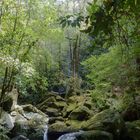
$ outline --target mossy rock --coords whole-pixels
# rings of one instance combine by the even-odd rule
[[[30,112],[37,113],[45,117],[47,117],[47,115],[32,105],[30,104],[26,104],[28,105],[24,105],[20,106],[22,107],[24,112]]]
[[[127,94],[129,93],[125,94],[124,94],[123,98],[121,100],[121,105],[120,107],[122,111],[122,113],[121,113],[124,120],[127,121],[132,121],[130,122],[137,120],[139,120],[140,118],[140,95],[137,95],[136,93],[135,97],[135,101],[134,98],[132,95],[135,93],[129,94],[131,93]]]
[[[42,103],[44,103],[47,102],[45,103],[52,102],[56,102],[56,100],[54,96],[48,98]]]
[[[57,121],[59,122],[54,123],[49,126],[49,132],[65,132],[67,129],[67,125],[63,122]]]
[[[57,102],[56,101],[56,100],[54,96],[50,96],[50,97],[46,99],[41,103],[37,105],[37,109],[38,107],[39,109],[44,111],[49,105],[49,103]]]
[[[60,96],[56,95],[58,96],[55,97],[56,101],[65,101],[65,99]]]
[[[71,104],[69,104],[66,108],[66,112],[70,112],[77,108],[77,104],[75,103]]]
[[[119,113],[113,110],[108,109],[103,111],[99,113],[98,113],[87,121],[84,126],[83,126],[85,130],[100,130],[109,132],[113,134],[115,138],[119,138],[124,128],[124,122]]]
[[[73,120],[77,120],[81,121],[86,120],[89,118],[92,113],[89,109],[90,108],[88,108],[85,106],[80,106],[74,110],[70,113],[69,118]]]
[[[64,118],[69,116],[70,113],[77,108],[78,105],[75,103],[71,104],[73,103],[69,104],[69,105],[64,107],[62,111],[63,115]]]
[[[140,103],[138,103],[134,104],[136,103],[133,103],[129,104],[129,106],[125,109],[126,110],[122,112],[122,115],[125,121],[134,121],[140,119]]]
[[[62,108],[67,106],[66,102],[62,101],[58,101],[60,102],[55,102],[55,103],[58,108]]]
[[[127,132],[126,136],[129,138],[133,139],[134,140],[140,140],[140,120],[136,120],[138,121],[128,122],[126,122],[126,126]]]
[[[58,102],[57,101],[55,102],[48,102],[45,109],[48,107],[59,109],[61,110],[62,109],[66,106],[68,105],[66,103],[62,101]]]
[[[82,133],[80,133],[82,134],[76,137],[77,139],[78,140],[113,140],[113,138],[112,134],[104,131],[95,130],[91,131],[86,131]]]
[[[47,108],[46,111],[47,115],[53,117],[51,116],[56,116],[54,117],[61,115],[61,114],[58,109],[52,108]]]
[[[64,118],[60,116],[56,117],[49,117],[49,124],[52,124],[56,122],[56,121],[60,121],[63,122],[64,120]]]
[[[79,103],[79,102],[83,103],[85,101],[85,97],[81,95],[81,96],[74,95],[68,98],[68,103]]]
[[[60,93],[54,92],[49,92],[46,96],[46,100],[50,101],[48,100],[51,100],[48,98],[52,98],[55,99],[57,101],[65,101],[65,99],[58,94]]]
[[[93,103],[89,101],[86,101],[84,104],[84,106],[89,107],[87,108],[92,109]]]
[[[72,120],[68,120],[65,122],[68,127],[69,125],[69,129],[74,130],[78,130],[82,129],[83,124],[84,126],[84,121]]]

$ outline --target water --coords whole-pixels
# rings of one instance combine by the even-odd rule
[[[43,140],[48,140],[48,135],[47,137],[48,133],[48,125],[46,125],[45,128],[44,137],[43,135]]]
[[[78,136],[82,134],[82,131],[77,132],[69,133],[63,135],[58,138],[58,140],[76,140],[76,136]]]

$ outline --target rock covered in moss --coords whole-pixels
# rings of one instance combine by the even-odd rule
[[[62,111],[65,106],[67,106],[67,104],[64,98],[63,98],[57,94],[55,93],[49,93],[50,96],[47,95],[47,98],[41,103],[37,105],[38,108],[44,112],[48,111],[48,108],[55,109],[56,110],[57,108],[57,112],[58,112]]]
[[[69,118],[73,120],[77,120],[81,121],[86,120],[91,116],[92,112],[93,111],[88,110],[90,109],[85,106],[80,106],[74,110],[70,113]]]
[[[47,116],[51,116],[56,117],[60,115],[61,115],[61,114],[58,109],[54,108],[48,107],[45,112],[47,112],[45,113],[49,115]]]
[[[126,122],[125,126],[126,124],[126,128],[127,132],[126,134],[126,137],[129,138],[133,139],[134,140],[140,140],[140,120],[136,120],[138,121],[128,122]]]
[[[51,131],[56,132],[65,132],[67,129],[67,125],[63,122],[57,121],[59,122],[56,122],[50,125],[49,128],[49,132],[53,132]]]
[[[62,116],[59,116],[55,117],[49,117],[49,124],[52,124],[56,122],[57,121],[65,122],[63,121],[65,120]]]
[[[130,101],[129,103],[126,107],[126,108],[122,113],[122,115],[125,121],[134,121],[140,119],[140,96],[136,96],[135,98],[135,102],[134,99],[131,99],[131,103]]]
[[[70,130],[76,131],[84,128],[81,127],[84,125],[85,121],[71,120],[66,120],[66,122],[65,122],[67,126],[68,126]]]
[[[124,122],[119,113],[113,110],[108,109],[103,111],[99,113],[98,113],[86,122],[84,125],[85,130],[100,130],[109,132],[113,134],[115,138],[116,137],[117,139],[117,137],[119,138],[124,128]]]

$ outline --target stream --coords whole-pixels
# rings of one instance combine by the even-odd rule
[[[68,133],[61,136],[56,140],[76,140],[76,136],[80,135],[82,132],[83,131],[79,131],[79,132]]]
[[[43,140],[48,140],[48,125],[46,125],[45,128],[44,137],[43,135]]]

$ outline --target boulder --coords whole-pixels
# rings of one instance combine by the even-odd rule
[[[97,130],[94,130],[90,131],[86,131],[82,133],[75,138],[78,140],[113,140],[113,138],[112,134],[104,131]]]
[[[43,116],[48,116],[46,114],[39,110],[37,108],[30,104],[26,104],[28,105],[24,105],[20,106],[22,107],[24,112],[32,112],[41,114]]]
[[[52,104],[52,103],[56,102],[56,100],[54,96],[50,96],[50,97],[46,99],[41,103],[36,106],[41,110],[45,112],[46,108]]]
[[[68,128],[66,124],[63,122],[57,121],[59,122],[54,123],[49,126],[49,132],[63,132],[67,131],[67,127]]]
[[[63,107],[67,106],[66,102],[64,101],[57,101],[59,102],[55,102],[55,104],[57,107],[58,108],[62,108],[63,110]]]
[[[82,103],[83,104],[84,103],[86,99],[85,96],[80,95],[82,96],[74,95],[70,97],[69,97],[67,101],[69,102],[67,103]]]
[[[68,126],[70,130],[75,131],[77,131],[84,128],[81,127],[84,126],[85,121],[71,120],[66,120],[66,122],[65,122],[67,126]]]
[[[59,116],[57,117],[49,117],[49,124],[56,123],[54,122],[58,121],[64,122],[65,119],[63,117]]]
[[[63,117],[66,118],[68,117],[71,112],[77,108],[77,104],[76,103],[73,103],[69,104],[69,105],[64,107],[62,111]]]
[[[56,100],[51,102],[47,100],[47,101],[44,102],[40,105],[38,105],[38,108],[45,112],[45,111],[48,107],[57,109],[61,110],[66,106],[67,106],[66,102],[64,101],[56,101]]]
[[[12,137],[16,137],[21,135],[26,137],[30,139],[31,140],[36,140],[34,139],[41,140],[43,138],[44,130],[46,126],[48,123],[48,116],[39,110],[35,107],[31,105],[26,105],[22,106],[18,106],[18,108],[17,108],[12,112],[11,113],[11,114],[13,117],[15,121],[14,127],[11,131]]]
[[[108,133],[108,132],[96,130],[91,130],[93,131],[82,131],[72,132],[61,135],[58,139],[59,140],[113,140],[113,138],[112,134]]]
[[[128,140],[129,137],[129,139],[136,140],[140,140],[140,120],[135,121],[131,122],[126,122],[126,128],[127,132],[125,136]]]
[[[91,116],[92,112],[93,111],[90,111],[88,107],[84,106],[79,106],[79,107],[72,111],[69,116],[69,119],[82,121],[85,120],[86,120]]]
[[[90,101],[85,101],[84,106],[89,107],[87,108],[92,109],[93,103]]]
[[[60,115],[61,115],[61,114],[58,109],[54,108],[52,108],[48,107],[46,110],[46,114],[49,114],[47,115],[53,117],[51,116],[56,117]]]
[[[48,93],[45,98],[46,98],[43,102],[37,105],[37,107],[41,110],[45,112],[46,108],[48,107],[57,108],[60,104],[60,108],[61,107],[66,105],[66,102],[64,98],[63,98],[59,95],[57,94],[59,93],[52,92],[50,93]],[[54,103],[58,103],[58,105],[56,104]]]
[[[85,130],[97,130],[106,131],[112,133],[114,135],[114,139],[117,139],[118,137],[118,140],[124,128],[124,122],[120,114],[117,112],[113,110],[108,109],[103,111],[99,113],[98,113],[94,116],[89,119],[89,120],[85,122],[84,126],[83,126]]]
[[[6,128],[10,130],[14,127],[14,123],[15,123],[13,119],[10,114],[9,114],[2,109],[0,109],[1,113],[0,121],[0,125],[2,125],[6,127]]]
[[[138,97],[135,97],[135,103],[134,100],[130,100],[132,101],[130,102],[129,103],[126,107],[126,109],[122,112],[122,116],[125,121],[134,121],[140,119],[140,96],[136,96]]]

